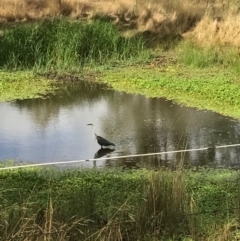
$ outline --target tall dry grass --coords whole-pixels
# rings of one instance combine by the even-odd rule
[[[240,46],[240,27],[239,23],[240,19],[240,2],[236,0],[222,0],[214,4],[210,2],[207,6],[205,13],[201,21],[199,21],[194,29],[185,35],[186,37],[197,41],[199,45],[206,46],[212,46],[216,45],[227,46],[231,45],[232,46]]]
[[[5,0],[1,0],[0,7],[0,21],[6,21],[10,22],[19,21],[23,21],[42,18],[47,16],[51,16],[57,14],[59,11],[60,5],[59,0],[53,0],[49,1],[43,0],[9,0],[11,1]]]
[[[220,45],[225,46],[235,46],[239,47],[240,45],[240,25],[238,24],[240,20],[240,15],[236,14],[238,15],[231,15],[227,16],[223,19],[215,17],[214,21],[211,17],[207,16],[205,17],[201,20],[193,31],[186,34],[186,37],[190,38],[197,41],[199,45],[206,46]]]
[[[85,17],[89,18],[98,17],[110,18],[117,23],[122,23],[126,26],[133,27],[140,31],[148,31],[162,33],[162,35],[175,34],[181,34],[193,27],[195,23],[201,19],[205,11],[206,5],[206,0],[201,1],[197,0],[172,1],[166,0],[162,1],[152,0],[147,1],[141,0],[102,0],[104,1],[97,0],[93,1],[85,0],[54,0],[50,1],[44,0],[2,0],[0,7],[0,21],[24,21],[32,19],[39,19],[44,17],[60,15],[69,16],[75,18],[80,18]]]
[[[157,33],[157,37],[164,37],[168,35],[182,35],[187,38],[193,39],[203,45],[216,45],[214,44],[240,46],[240,25],[238,24],[240,19],[240,2],[236,0],[164,0],[160,1],[156,0],[150,0],[146,1],[142,0],[96,0],[92,1],[88,0],[53,0],[49,1],[45,0],[1,0],[0,7],[0,22],[5,22],[26,21],[34,19],[39,19],[54,16],[68,16],[72,18],[106,18],[110,19],[116,23],[120,23],[129,28],[133,28],[138,32],[146,32]]]

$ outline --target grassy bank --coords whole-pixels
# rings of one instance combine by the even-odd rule
[[[97,79],[120,91],[125,91],[129,93],[136,93],[145,95],[149,97],[164,97],[175,100],[177,102],[188,106],[211,110],[229,116],[240,118],[240,112],[239,107],[240,101],[240,87],[239,74],[240,58],[237,50],[232,47],[228,47],[222,48],[218,46],[210,48],[202,47],[187,41],[181,41],[172,46],[164,43],[160,45],[153,55],[151,60],[130,66],[102,70],[102,76]]]
[[[12,74],[6,73],[10,70],[32,71],[36,76],[40,73],[52,77],[59,75],[79,76],[85,73],[94,72],[94,76],[98,75],[100,80],[118,90],[143,94],[150,97],[164,97],[175,100],[180,103],[194,107],[212,110],[222,114],[240,118],[239,106],[240,92],[238,76],[240,72],[240,60],[238,48],[227,46],[203,47],[191,41],[181,40],[177,38],[159,39],[157,47],[149,47],[150,39],[156,37],[139,35],[131,38],[124,37],[117,27],[110,22],[105,20],[85,21],[69,21],[63,18],[42,21],[38,23],[16,25],[4,31],[1,38],[0,61],[0,68],[2,69],[0,91],[2,100],[11,100],[20,98],[39,97],[35,93],[46,94],[46,81],[35,81],[27,82],[31,79],[44,79],[37,77],[29,76],[24,82],[21,77],[17,82],[15,77],[19,72]],[[25,87],[18,93],[14,88],[20,84]],[[36,89],[28,94],[30,88]],[[10,82],[3,80],[13,78]],[[19,75],[24,77],[24,72]]]
[[[86,65],[92,68],[96,66],[126,63],[148,58],[148,51],[144,50],[144,42],[141,37],[125,38],[111,22],[97,20],[95,21],[86,21],[76,22],[67,20],[63,18],[59,19],[44,20],[37,23],[23,24],[15,25],[4,30],[0,39],[1,48],[0,53],[0,101],[4,101],[17,99],[34,98],[41,96],[46,96],[47,93],[54,91],[54,87],[50,92],[50,81],[40,76],[48,76],[55,77],[62,74],[81,75],[84,67]]]
[[[30,71],[26,71],[22,72],[21,71],[9,72],[0,71],[0,102],[3,101],[10,101],[18,99],[40,98],[44,98],[52,94],[56,94],[57,88],[55,84],[54,86],[54,82],[46,78],[37,76]]]
[[[1,227],[0,232],[2,240],[22,240],[28,236],[28,240],[76,240],[201,240],[237,240],[239,233],[237,229],[237,221],[239,217],[239,191],[238,187],[239,175],[237,171],[219,170],[200,170],[196,173],[192,171],[177,171],[173,172],[165,170],[155,172],[143,170],[128,171],[112,170],[76,170],[62,171],[44,168],[38,169],[4,171],[0,172],[1,187],[0,185],[1,211],[0,219]]]

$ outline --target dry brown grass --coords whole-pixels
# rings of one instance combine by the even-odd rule
[[[0,21],[6,21],[10,22],[19,21],[24,21],[32,19],[37,19],[48,16],[54,15],[59,12],[59,7],[58,0],[53,0],[49,1],[43,0],[1,0],[0,11]]]
[[[85,218],[78,219],[74,217],[71,218],[68,223],[65,223],[57,221],[54,214],[53,202],[52,202],[51,197],[46,207],[38,210],[37,214],[30,214],[32,211],[32,207],[35,203],[25,203],[21,206],[16,205],[12,207],[9,207],[10,212],[6,216],[5,225],[1,227],[1,236],[0,240],[13,241],[18,241],[22,240],[27,241],[48,241],[52,240],[59,241],[64,241],[69,240],[69,236],[73,228],[79,236],[83,234],[82,230],[86,227],[89,220],[83,219]],[[14,213],[15,215],[11,214]]]
[[[200,44],[206,46],[206,45],[210,46],[217,45],[227,45],[240,46],[240,27],[239,23],[240,19],[240,2],[233,0],[223,0],[214,5],[215,4],[208,4],[206,11],[203,17],[196,26],[193,30],[185,35],[186,37],[191,38],[196,41]]]
[[[239,232],[237,227],[237,223],[231,222],[230,223],[222,225],[222,226],[215,228],[217,227],[212,227],[212,231],[211,228],[209,229],[211,233],[211,235],[207,238],[204,240],[209,241],[215,240],[218,241],[227,241],[232,240],[230,241],[235,241],[239,240]]]
[[[149,32],[158,33],[159,38],[168,35],[181,35],[187,33],[185,36],[193,39],[203,44],[228,44],[240,46],[240,27],[238,23],[240,19],[240,3],[236,0],[147,0],[78,0],[53,0],[49,1],[45,0],[1,0],[0,11],[0,21],[4,22],[25,21],[33,19],[40,19],[46,17],[60,15],[68,16],[74,18],[82,18],[107,17],[116,23],[120,23],[126,27],[130,28],[134,28],[139,32]]]
[[[228,16],[227,16],[223,19],[213,19],[209,17],[205,17],[201,20],[193,31],[186,34],[186,37],[188,37],[198,41],[198,43],[205,46],[208,45],[210,46],[215,45],[227,45],[240,46],[240,25],[238,24],[240,20],[240,15],[232,15]]]
[[[147,1],[141,0],[102,0],[104,1],[96,0],[92,1],[86,0],[54,0],[50,1],[44,0],[1,0],[2,4],[0,6],[0,19],[3,21],[24,21],[30,19],[37,19],[49,16],[60,15],[65,15],[77,18],[86,17],[90,18],[98,16],[112,18],[115,22],[119,22],[135,26],[141,31],[145,31],[172,32],[176,25],[181,25],[181,28],[185,30],[189,27],[189,21],[200,19],[204,12],[205,1],[193,0],[175,1],[163,0],[165,1],[151,0]]]

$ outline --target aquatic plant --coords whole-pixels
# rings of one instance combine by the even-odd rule
[[[57,92],[57,86],[53,84],[55,83],[54,82],[43,77],[34,75],[32,72],[27,71],[21,72],[23,71],[15,71],[10,73],[8,72],[4,72],[0,71],[0,102],[3,101],[12,101],[18,99],[18,100],[22,99],[37,98],[44,98]]]
[[[163,58],[159,60],[160,63],[152,61],[145,69],[138,65],[122,68],[121,71],[114,70],[109,70],[104,72],[102,78],[99,80],[109,85],[115,89],[121,91],[125,91],[129,93],[139,93],[151,97],[164,97],[175,100],[186,105],[197,107],[201,109],[207,109],[215,111],[222,114],[236,117],[240,117],[240,112],[239,108],[240,100],[239,80],[234,69],[231,67],[222,68],[218,65],[199,68],[184,65],[178,62],[175,65],[171,59],[171,55],[169,60]]]

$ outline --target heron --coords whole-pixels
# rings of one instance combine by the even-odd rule
[[[97,142],[101,147],[102,149],[104,145],[106,147],[111,146],[115,146],[115,144],[109,141],[102,137],[97,135],[95,131],[95,126],[91,123],[90,123],[86,125],[91,125],[93,128],[93,132]]]

